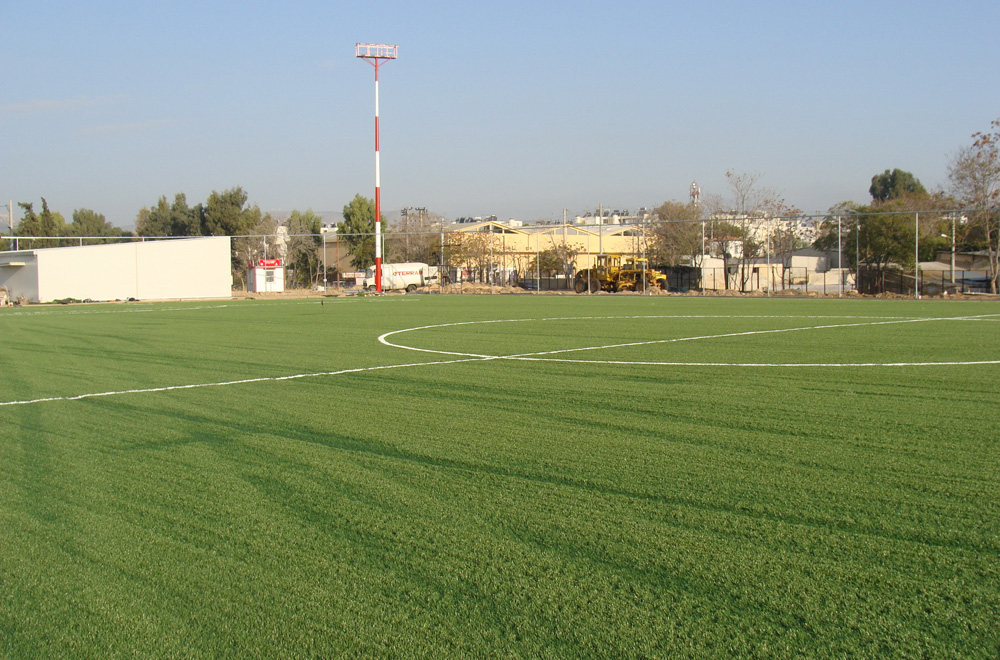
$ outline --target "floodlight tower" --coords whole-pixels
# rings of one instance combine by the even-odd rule
[[[398,50],[398,45],[372,44],[356,43],[356,57],[367,61],[374,66],[375,72],[375,224],[375,283],[377,292],[382,292],[382,250],[380,202],[380,166],[379,143],[379,101],[378,78],[379,67],[384,61],[396,59]]]

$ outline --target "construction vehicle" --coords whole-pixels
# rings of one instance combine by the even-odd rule
[[[595,267],[578,271],[573,287],[577,293],[585,293],[629,291],[641,292],[651,287],[666,288],[667,276],[655,269],[649,267],[647,258],[629,258],[624,260],[621,254],[607,254],[597,256],[597,263]]]

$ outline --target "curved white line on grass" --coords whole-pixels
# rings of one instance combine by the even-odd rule
[[[46,397],[27,400],[9,401],[0,402],[0,407],[24,405],[47,402],[72,401],[122,395],[164,392],[267,382],[275,382],[317,377],[334,376],[355,373],[413,367],[452,364],[466,362],[479,361],[480,357],[461,359],[436,361],[430,362],[384,365],[346,369],[324,372],[306,373],[272,377],[262,377],[225,381],[122,390],[92,393],[86,393],[77,395]]]
[[[560,362],[584,364],[635,365],[650,366],[755,367],[857,367],[946,366],[1000,364],[1000,360],[878,363],[752,363],[589,360],[543,357],[567,353],[733,337],[817,330],[938,321],[961,321],[992,320],[1000,314],[955,317],[900,318],[886,317],[859,317],[866,318],[892,318],[886,320],[749,331],[603,345],[508,355],[492,355],[430,349],[409,346],[388,341],[387,337],[412,331],[469,325],[496,323],[517,323],[533,321],[595,320],[682,318],[854,318],[858,317],[815,316],[811,317],[787,316],[698,316],[694,315],[678,316],[661,315],[641,316],[584,317],[558,317],[538,319],[519,319],[457,322],[416,327],[384,333],[377,339],[385,345],[406,350],[479,359],[498,359]]]

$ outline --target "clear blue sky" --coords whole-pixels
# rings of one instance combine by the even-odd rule
[[[405,2],[271,1],[71,2],[0,0],[4,37],[0,42],[0,199],[38,202],[42,196],[68,219],[76,208],[93,208],[117,226],[131,227],[138,209],[183,191],[191,203],[204,201],[210,192],[240,185],[263,210],[339,211],[356,193],[374,196],[373,69],[353,56],[356,41],[399,44],[399,58],[380,69],[383,212],[421,205],[450,217],[493,214],[530,221],[604,207],[633,209],[685,198],[694,178],[707,194],[726,195],[725,171],[755,172],[790,203],[812,213],[844,200],[866,201],[871,175],[895,166],[912,172],[929,188],[946,185],[948,160],[1000,114],[1000,2],[662,2]]]

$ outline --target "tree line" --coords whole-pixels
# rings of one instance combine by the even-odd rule
[[[85,236],[88,244],[115,242],[136,237],[169,237],[232,236],[231,265],[235,284],[245,285],[245,270],[249,264],[267,256],[274,257],[278,255],[277,221],[268,213],[263,213],[257,205],[248,205],[248,193],[238,186],[221,192],[213,191],[205,202],[190,206],[184,193],[177,193],[171,203],[162,195],[156,204],[139,210],[135,220],[135,232],[126,231],[110,224],[103,215],[88,209],[79,209],[73,212],[72,223],[66,223],[62,215],[49,209],[46,199],[42,197],[40,213],[35,211],[33,203],[18,202],[23,216],[12,234],[18,237],[31,237],[30,248],[60,247],[80,244]],[[321,266],[318,251],[320,243],[321,219],[310,210],[303,212],[295,210],[283,223],[287,230],[285,244],[285,264],[290,270],[290,284],[309,286],[319,279]],[[10,240],[2,239],[0,249],[10,249]]]
[[[953,239],[958,252],[979,252],[985,254],[992,292],[997,292],[1000,246],[1000,124],[997,118],[988,131],[973,133],[970,144],[961,148],[948,165],[948,188],[929,192],[913,174],[897,168],[873,175],[866,202],[845,201],[830,208],[813,246],[829,252],[840,246],[847,266],[874,273],[877,281],[892,267],[912,268],[916,260],[931,260],[938,250],[950,250]],[[741,277],[748,277],[748,263],[768,253],[778,258],[806,245],[789,224],[779,222],[762,234],[759,223],[800,218],[801,211],[785,201],[779,192],[763,184],[761,174],[727,171],[727,195],[708,195],[702,203],[667,201],[655,209],[644,237],[652,263],[673,267],[701,254],[704,241],[717,245],[739,245],[739,250],[720,249],[725,266],[739,261]],[[154,205],[140,209],[135,220],[135,237],[233,236],[232,266],[235,282],[243,283],[246,264],[277,252],[276,232],[279,222],[255,205],[248,205],[248,195],[240,186],[219,192],[214,190],[205,202],[190,206],[184,193],[178,193],[170,203],[164,195]],[[460,262],[471,263],[488,259],[488,240],[475,234],[452,233],[442,242],[436,234],[444,220],[439,216],[419,214],[419,225],[394,232],[386,225],[386,261]],[[60,213],[51,211],[44,197],[40,213],[29,203],[18,203],[24,214],[14,235],[35,237],[32,248],[74,244],[71,239],[55,237],[95,237],[99,243],[134,236],[108,223],[102,215],[86,208],[75,210],[69,224]],[[292,267],[292,282],[305,287],[322,278],[319,254],[321,219],[311,211],[293,211],[287,221],[286,265]],[[347,246],[355,269],[362,270],[374,264],[374,201],[359,194],[343,207],[343,220],[336,229]],[[577,254],[553,248],[523,266],[525,271],[569,272]],[[914,225],[920,235],[920,255],[913,254]],[[948,214],[957,209],[964,209],[957,221]],[[0,249],[9,249],[3,239]]]
[[[96,238],[93,242],[104,243],[116,238],[134,236],[130,233],[108,223],[105,216],[89,209],[78,209],[73,212],[71,222],[67,223],[61,213],[50,210],[46,198],[41,198],[41,211],[36,211],[32,202],[19,202],[18,206],[22,212],[22,218],[13,232],[13,236],[26,237],[36,237],[31,242],[31,247],[39,248],[78,244],[68,238]],[[0,248],[9,249],[6,240],[0,238]]]
[[[822,221],[818,237],[812,244],[814,248],[833,253],[840,248],[847,268],[868,272],[872,288],[878,288],[891,268],[913,269],[918,260],[931,261],[939,251],[950,251],[954,240],[956,253],[975,252],[985,257],[991,292],[997,293],[1000,268],[1000,119],[992,121],[990,130],[972,134],[970,144],[960,148],[949,164],[947,188],[930,191],[910,172],[897,168],[873,175],[868,190],[869,200],[863,202],[845,201],[831,207]],[[785,221],[766,234],[770,238],[768,246],[760,243],[754,224],[773,220],[794,221],[802,215],[773,189],[763,185],[759,175],[727,172],[728,196],[710,196],[701,204],[667,201],[655,210],[649,248],[655,262],[668,266],[677,265],[702,252],[702,221],[709,230],[709,243],[739,243],[741,267],[763,255],[767,249],[776,258],[807,245]],[[919,235],[920,254],[915,254],[915,232]],[[738,270],[745,278],[751,269],[742,267]],[[724,249],[721,255],[728,262],[731,255]]]

